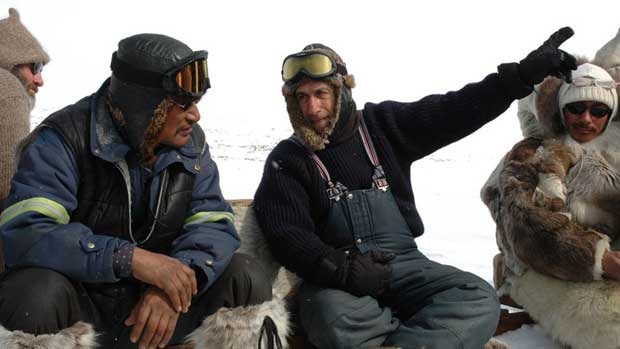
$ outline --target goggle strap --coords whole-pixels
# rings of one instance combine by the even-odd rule
[[[138,84],[143,86],[157,88],[162,88],[162,74],[137,68],[117,58],[116,52],[114,52],[110,66],[115,76],[121,80]]]

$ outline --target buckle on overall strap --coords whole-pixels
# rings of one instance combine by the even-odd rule
[[[334,186],[333,182],[329,181],[328,183],[328,187],[326,190],[328,196],[330,200],[339,201],[341,196],[347,191],[347,189],[344,185],[339,182],[337,182]]]
[[[373,186],[378,189],[384,191],[386,191],[389,187],[386,177],[381,165],[377,165],[379,166],[376,166],[372,177],[373,181]]]

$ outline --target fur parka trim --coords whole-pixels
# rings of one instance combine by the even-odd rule
[[[97,347],[96,334],[92,325],[82,322],[77,322],[72,326],[61,331],[55,334],[48,334],[34,335],[20,331],[10,331],[0,325],[0,348],[7,349],[88,349]]]
[[[320,134],[314,130],[312,122],[304,117],[295,94],[296,89],[306,80],[302,80],[294,84],[284,84],[282,88],[282,92],[285,99],[288,115],[295,134],[304,144],[308,148],[313,151],[324,149],[329,142],[328,138],[333,131],[339,118],[342,102],[342,89],[345,84],[345,79],[339,74],[330,78],[321,80],[329,83],[332,87],[335,95],[335,100],[334,113],[330,116],[329,123],[322,134]]]
[[[287,348],[286,340],[290,333],[290,327],[287,309],[284,300],[278,298],[257,305],[233,308],[223,308],[206,318],[198,328],[188,335],[187,342],[193,345],[195,349],[206,349],[210,348],[227,349],[250,348],[266,348],[267,339],[263,336],[261,346],[257,345],[265,317],[269,316],[273,321],[284,348]]]

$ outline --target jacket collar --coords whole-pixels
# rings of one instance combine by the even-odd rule
[[[90,133],[90,150],[93,155],[105,161],[112,162],[124,161],[128,152],[133,150],[131,148],[122,137],[112,119],[112,115],[107,108],[104,97],[111,79],[107,79],[93,96],[90,102],[90,116],[91,120]],[[178,162],[183,164],[187,171],[196,174],[200,172],[199,160],[199,156],[204,150],[204,142],[200,143],[200,136],[193,136],[197,132],[193,132],[192,136],[187,144],[180,148],[166,147],[159,152],[154,168],[156,174],[165,168],[173,164]],[[195,128],[200,128],[196,124]]]

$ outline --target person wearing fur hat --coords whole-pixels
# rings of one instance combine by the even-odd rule
[[[210,86],[206,51],[194,51],[179,40],[160,34],[138,34],[121,40],[111,62],[112,74],[95,93],[50,115],[27,138],[0,222],[0,233],[4,241],[7,270],[0,282],[0,322],[4,327],[0,341],[24,343],[23,332],[33,335],[78,333],[73,347],[80,348],[94,346],[92,325],[99,334],[96,343],[106,348],[162,347],[169,343],[182,343],[191,331],[193,338],[216,335],[203,320],[220,309],[251,306],[242,313],[251,315],[253,307],[271,299],[271,285],[266,282],[261,265],[249,256],[234,253],[240,244],[231,208],[221,193],[217,166],[210,155],[203,131],[198,124],[200,114],[197,105]],[[45,347],[57,346],[52,335]],[[238,336],[247,335],[239,327]]]
[[[34,106],[35,95],[43,84],[42,67],[49,62],[49,57],[36,39],[22,23],[18,11],[13,8],[9,8],[9,17],[0,20],[0,114],[2,114],[2,121],[0,125],[0,206],[9,193],[10,181],[15,169],[15,153],[17,145],[30,132],[30,113]]]
[[[618,112],[618,85],[609,73],[609,56],[600,50],[592,63],[582,63],[575,72],[571,84],[549,76],[536,88],[537,92],[520,101],[518,113],[525,138],[505,156],[482,189],[481,195],[497,225],[496,236],[500,253],[494,259],[494,280],[499,294],[508,296],[526,310],[555,340],[572,348],[620,348],[620,323],[617,316],[620,311],[620,254],[617,250],[620,236],[620,141],[620,124],[613,121]]]
[[[304,279],[299,294],[299,320],[311,343],[319,348],[340,348],[393,346],[409,348],[482,348],[494,332],[499,317],[499,304],[493,287],[475,275],[430,260],[418,250],[415,239],[425,231],[416,208],[411,183],[410,165],[415,161],[470,134],[505,111],[513,101],[530,93],[534,85],[550,74],[570,78],[576,60],[557,47],[574,33],[567,27],[553,34],[545,43],[519,62],[499,65],[498,71],[457,91],[441,95],[431,95],[412,103],[385,101],[378,104],[368,103],[359,111],[351,93],[355,83],[342,58],[333,50],[323,44],[312,44],[284,59],[282,70],[283,92],[294,135],[278,144],[268,156],[254,202],[258,220],[276,258],[286,267]]]

